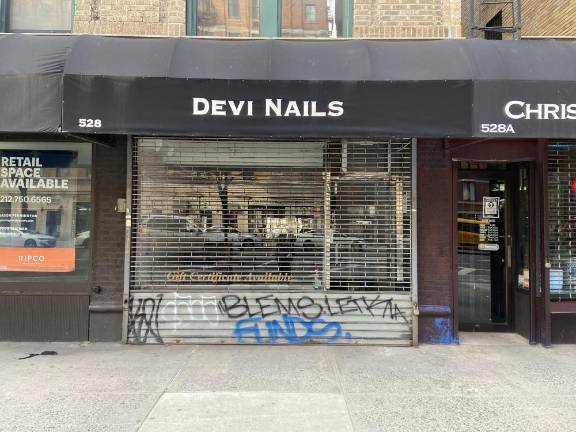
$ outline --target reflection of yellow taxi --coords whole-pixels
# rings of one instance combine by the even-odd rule
[[[486,223],[482,220],[477,219],[457,218],[458,228],[458,244],[464,246],[468,245],[477,246],[480,242],[480,226]]]

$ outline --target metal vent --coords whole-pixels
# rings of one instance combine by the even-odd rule
[[[132,231],[130,281],[133,309],[138,310],[138,300],[156,299],[143,308],[149,311],[160,297],[164,303],[178,307],[182,299],[213,298],[214,316],[222,312],[222,296],[249,299],[260,311],[259,294],[272,302],[267,311],[281,316],[287,309],[282,301],[300,301],[305,294],[310,300],[334,293],[377,293],[402,294],[399,303],[380,304],[382,317],[390,307],[396,322],[402,316],[402,325],[392,339],[410,339],[412,140],[308,142],[213,141],[145,138],[138,140],[133,150]],[[198,329],[185,334],[175,332],[170,337],[195,338],[209,336]],[[344,317],[344,308],[336,300],[325,300],[325,309],[335,308]],[[221,331],[213,328],[210,335],[225,339]],[[296,293],[297,299],[283,298],[284,293]],[[370,315],[371,310],[364,305],[363,313]]]

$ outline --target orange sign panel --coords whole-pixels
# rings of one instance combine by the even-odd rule
[[[6,248],[0,248],[0,271],[48,272],[71,272],[75,270],[75,247],[65,248],[34,248],[24,247],[20,248],[14,247],[8,247]]]

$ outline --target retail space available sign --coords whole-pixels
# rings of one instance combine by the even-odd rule
[[[65,198],[72,192],[70,179],[59,176],[58,168],[63,168],[70,157],[70,152],[59,152],[58,156],[46,151],[12,150],[0,150],[0,271],[43,272],[70,272],[75,270],[75,250],[71,230],[72,200]]]

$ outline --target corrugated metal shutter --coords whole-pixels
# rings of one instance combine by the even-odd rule
[[[262,343],[296,343],[317,342],[409,345],[412,340],[411,251],[412,140],[305,142],[210,141],[144,138],[137,141],[133,148],[132,185],[132,230],[127,340],[133,343],[185,342]]]
[[[576,144],[558,143],[549,146],[548,155],[548,195],[549,207],[548,216],[549,236],[550,286],[551,296],[557,298],[576,298],[576,251],[574,247],[576,240],[576,226],[574,222],[576,218]]]

